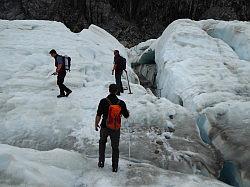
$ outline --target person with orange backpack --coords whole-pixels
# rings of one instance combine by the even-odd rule
[[[112,170],[113,172],[117,172],[118,168],[119,156],[119,143],[120,137],[121,119],[122,115],[126,118],[130,117],[129,116],[129,112],[124,101],[117,99],[119,98],[115,95],[118,93],[118,86],[115,84],[111,84],[109,87],[110,96],[109,94],[106,98],[102,99],[99,104],[95,121],[95,129],[97,132],[99,127],[100,129],[99,152],[99,160],[98,165],[99,169],[104,167],[105,159],[105,152],[106,144],[108,136],[110,136],[112,149]],[[100,120],[101,124],[99,126]],[[102,117],[102,121],[101,122],[101,117]]]

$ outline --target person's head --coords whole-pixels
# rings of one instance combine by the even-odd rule
[[[57,54],[57,52],[53,49],[48,53],[53,57],[55,57]]]
[[[117,94],[118,90],[118,86],[115,84],[110,84],[109,89],[110,94]]]
[[[114,50],[114,55],[117,56],[119,55],[119,51],[118,50]]]

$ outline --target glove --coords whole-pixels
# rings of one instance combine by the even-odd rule
[[[96,127],[95,125],[95,129],[97,132],[99,127],[100,129],[100,127],[98,124]]]
[[[55,72],[50,75],[57,75],[57,72]]]

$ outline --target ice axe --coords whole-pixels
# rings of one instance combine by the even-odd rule
[[[47,76],[48,79],[50,77],[56,74],[53,73],[51,75],[50,72]]]
[[[54,72],[54,73],[47,75],[49,76],[53,76],[58,75],[57,72]]]
[[[126,75],[128,84],[129,92],[129,94],[132,94],[130,85],[128,77],[127,71],[125,70]]]

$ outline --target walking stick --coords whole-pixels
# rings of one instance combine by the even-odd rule
[[[130,167],[131,165],[131,133],[129,121],[126,119],[126,122],[125,122],[128,129],[129,135],[129,142],[128,151],[128,155],[129,159],[128,157],[129,165]]]
[[[127,71],[125,71],[127,79],[129,90],[129,94],[132,94],[129,81]]]
[[[129,165],[130,167],[131,165],[131,134],[130,133],[131,133],[129,128]]]

